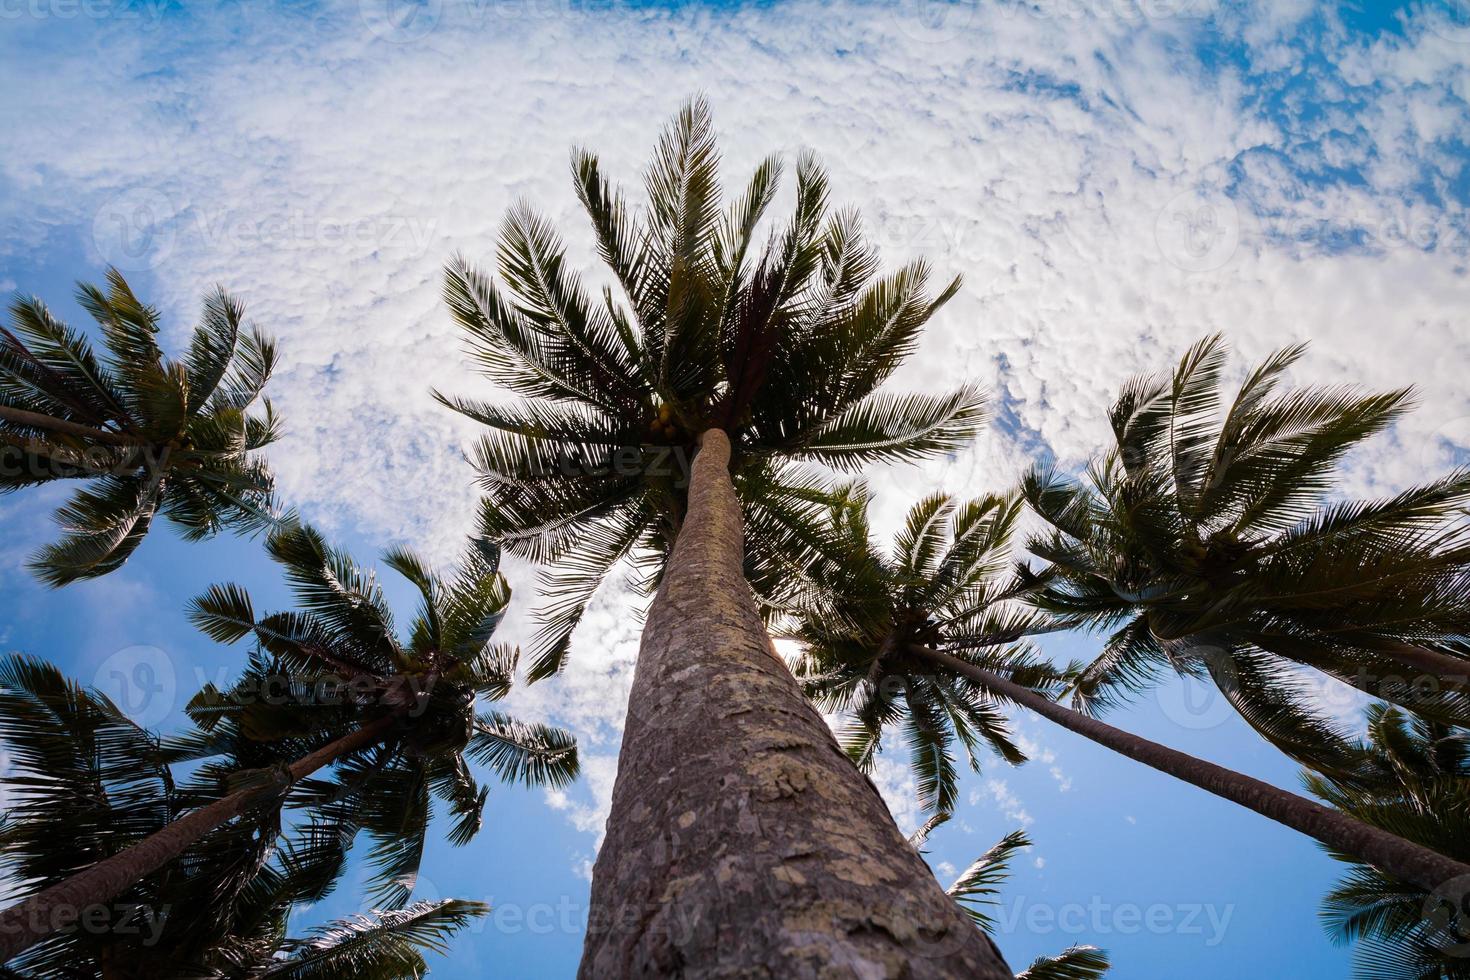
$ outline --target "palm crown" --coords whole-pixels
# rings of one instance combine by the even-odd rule
[[[405,642],[399,640],[381,585],[343,553],[327,546],[316,531],[299,525],[270,537],[267,550],[285,569],[302,610],[256,617],[249,594],[236,585],[217,585],[195,600],[190,617],[213,638],[229,643],[253,634],[260,646],[244,675],[229,692],[208,687],[191,702],[190,713],[202,731],[180,742],[177,755],[214,756],[247,741],[268,742],[278,759],[296,758],[376,720],[391,719],[389,730],[377,743],[338,760],[334,780],[307,779],[295,788],[292,804],[313,809],[320,837],[349,839],[361,828],[376,842],[370,856],[379,871],[375,895],[396,906],[407,898],[419,865],[435,797],[445,804],[454,819],[448,839],[463,845],[478,831],[488,790],[480,788],[466,759],[481,763],[504,781],[561,786],[578,772],[576,745],[569,733],[545,725],[519,722],[496,710],[476,711],[477,698],[500,699],[511,687],[519,651],[491,640],[509,599],[509,589],[498,570],[499,549],[479,539],[466,551],[453,577],[435,576],[414,553],[401,549],[388,553],[386,563],[416,586],[423,600]],[[271,690],[291,692],[285,699],[261,696]]]
[[[1018,498],[989,496],[962,504],[943,494],[924,498],[911,509],[891,555],[882,554],[871,541],[865,492],[853,489],[831,507],[823,555],[783,598],[793,626],[788,635],[803,644],[793,670],[808,693],[822,708],[850,713],[852,719],[841,735],[844,746],[865,771],[871,768],[886,727],[900,724],[910,749],[921,802],[929,809],[947,813],[957,801],[957,778],[952,749],[957,739],[978,773],[977,751],[982,742],[1013,765],[1026,758],[1012,741],[997,697],[969,680],[944,672],[914,648],[938,649],[1039,690],[1060,678],[1041,657],[1016,643],[1025,636],[1057,628],[1059,623],[1018,603],[1037,583],[1022,569],[1008,576],[1009,544],[1020,509]]]
[[[34,556],[32,566],[53,586],[108,573],[128,559],[160,511],[191,540],[228,527],[251,530],[271,524],[271,476],[258,450],[277,438],[277,421],[267,400],[262,417],[248,414],[268,381],[276,357],[273,342],[243,322],[243,307],[221,289],[208,296],[186,355],[179,361],[165,357],[157,344],[159,312],[139,301],[117,270],[108,270],[106,290],[88,284],[78,286],[78,302],[99,322],[106,351],[100,357],[81,333],[56,320],[38,299],[23,297],[11,304],[11,324],[0,328],[0,492],[60,479],[85,478],[92,482],[57,513],[66,535]]]
[[[1346,452],[1392,423],[1410,404],[1408,390],[1366,395],[1345,387],[1278,390],[1283,374],[1305,351],[1300,345],[1275,353],[1253,371],[1224,410],[1219,386],[1228,348],[1215,336],[1192,347],[1171,376],[1136,379],[1125,388],[1110,414],[1116,445],[1091,467],[1083,484],[1044,470],[1028,476],[1024,495],[1052,530],[1028,543],[1056,576],[1038,600],[1047,609],[1117,631],[1078,682],[1079,703],[1099,707],[1144,688],[1166,669],[1208,675],[1250,725],[1309,766],[1332,767],[1349,747],[1338,729],[1313,711],[1294,679],[1303,664],[1376,695],[1440,717],[1466,718],[1470,702],[1452,684],[1418,685],[1402,657],[1432,657],[1454,669],[1470,649],[1470,524],[1462,518],[1470,493],[1470,472],[1460,471],[1386,499],[1329,502],[1336,465]]]
[[[1323,800],[1358,819],[1461,860],[1470,859],[1470,744],[1464,731],[1378,704],[1368,708],[1367,740],[1362,747],[1362,765],[1354,773],[1329,776],[1306,775],[1308,787]],[[1468,980],[1470,967],[1463,954],[1467,936],[1463,904],[1463,879],[1434,895],[1345,855],[1333,855],[1354,865],[1323,902],[1322,919],[1336,941],[1357,943],[1357,975],[1376,980]]]
[[[719,427],[732,441],[732,477],[746,514],[746,576],[762,595],[796,562],[810,556],[810,521],[819,507],[817,487],[791,465],[801,459],[848,469],[962,448],[981,421],[979,393],[968,386],[947,394],[882,395],[875,392],[914,347],[922,326],[958,287],[958,279],[930,297],[928,266],[916,261],[884,277],[853,212],[830,212],[826,175],[809,154],[797,162],[795,211],[762,245],[755,238],[777,189],[782,164],[775,156],[758,165],[741,197],[722,207],[713,127],[707,105],[699,100],[685,107],[663,137],[645,176],[648,211],[636,216],[590,152],[576,151],[572,163],[575,185],[620,296],[607,287],[594,299],[567,261],[552,226],[523,205],[512,209],[499,236],[498,283],[457,258],[448,269],[446,295],[452,314],[467,332],[470,352],[488,378],[528,400],[511,405],[439,396],[444,403],[489,427],[473,458],[496,502],[487,506],[483,529],[517,555],[557,563],[532,678],[558,671],[584,607],[608,569],[632,553],[659,561],[682,522],[690,460],[702,431]]]
[[[111,905],[109,927],[60,931],[10,964],[15,975],[38,978],[279,978],[348,975],[384,980],[418,978],[426,968],[420,949],[442,950],[445,938],[488,909],[478,903],[447,900],[355,917],[328,926],[303,939],[287,938],[287,919],[296,904],[318,902],[331,891],[345,865],[344,841],[308,829],[283,842],[279,809],[266,809],[220,827],[192,846],[184,858],[145,878]],[[5,781],[12,800],[0,836],[7,872],[30,889],[40,889],[163,828],[190,809],[219,796],[224,784],[206,774],[179,783],[170,771],[157,738],[132,722],[106,697],[68,682],[52,665],[14,655],[0,663],[0,725],[13,765]],[[214,762],[234,771],[262,763],[267,747],[246,742],[245,755]]]

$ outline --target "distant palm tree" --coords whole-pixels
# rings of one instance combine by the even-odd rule
[[[1395,708],[1375,704],[1369,708],[1363,768],[1352,776],[1305,774],[1308,787],[1321,798],[1359,820],[1470,863],[1470,731],[1407,715]],[[1470,905],[1470,879],[1462,879],[1432,891],[1390,875],[1339,852],[1333,856],[1354,866],[1323,902],[1322,919],[1337,942],[1356,943],[1356,975],[1374,980],[1470,980]]]
[[[64,980],[202,980],[206,978],[303,978],[327,975],[392,980],[418,980],[426,969],[420,950],[443,950],[446,937],[489,909],[478,903],[447,900],[340,920],[304,939],[287,939],[286,922],[295,904],[319,901],[330,892],[345,864],[344,840],[311,827],[283,843],[279,809],[264,809],[215,829],[190,847],[183,859],[152,873],[109,904],[88,911],[89,926],[55,933],[8,964],[9,975]],[[14,655],[1,663],[0,715],[13,768],[5,783],[12,800],[0,832],[0,853],[8,877],[33,889],[61,879],[162,829],[205,798],[217,798],[219,782],[209,778],[177,783],[154,736],[131,722],[104,696],[69,683],[52,665]],[[236,769],[262,760],[264,748],[245,744],[248,757],[229,760]]]
[[[1080,702],[1097,708],[1142,690],[1167,670],[1208,677],[1256,731],[1298,760],[1320,771],[1334,768],[1348,744],[1344,736],[1293,684],[1301,665],[1433,718],[1470,720],[1470,520],[1470,471],[1460,470],[1387,499],[1328,502],[1341,456],[1403,414],[1411,398],[1407,390],[1365,395],[1346,387],[1278,389],[1283,374],[1305,351],[1301,345],[1274,354],[1252,372],[1223,411],[1219,386],[1228,350],[1218,336],[1195,344],[1171,376],[1130,381],[1110,413],[1116,444],[1078,483],[1049,472],[1034,472],[1025,483],[1026,500],[1053,528],[1028,545],[1057,575],[1038,599],[1045,608],[1114,631],[1103,653],[1079,677]]]
[[[804,582],[795,582],[784,600],[797,619],[788,635],[804,644],[795,669],[813,695],[831,707],[857,711],[848,745],[860,765],[870,760],[888,726],[905,715],[916,778],[925,802],[945,813],[955,797],[947,724],[971,750],[977,733],[1004,731],[1000,702],[1013,702],[1107,748],[1253,810],[1339,850],[1431,887],[1470,870],[1455,858],[1331,810],[1303,797],[1118,729],[1057,703],[1044,693],[1063,677],[1033,651],[1015,646],[1024,637],[1069,625],[1022,605],[1048,581],[1021,567],[1006,575],[1018,501],[990,496],[961,506],[938,494],[913,506],[892,557],[879,553],[869,538],[866,494],[856,490],[834,504],[824,561],[813,566]]]
[[[1056,686],[1064,675],[1015,641],[1065,625],[1011,601],[1028,588],[1026,580],[1004,581],[1001,574],[1009,564],[1008,544],[1022,506],[1016,498],[985,497],[959,506],[945,494],[928,496],[910,510],[891,557],[874,549],[867,515],[868,496],[861,487],[850,487],[841,492],[832,508],[826,561],[812,565],[805,580],[793,576],[783,602],[792,619],[783,637],[802,643],[793,668],[807,695],[826,712],[841,712],[847,721],[839,736],[844,748],[864,772],[871,771],[886,732],[898,727],[910,752],[920,803],[930,812],[951,813],[959,797],[954,745],[960,743],[974,772],[980,772],[977,750],[984,744],[1011,765],[1026,759],[1012,739],[1002,700],[951,671],[937,671],[932,661],[909,650],[909,643],[950,647],[967,642],[986,666],[1008,674],[1024,686],[1039,690]]]
[[[0,325],[0,492],[62,479],[90,480],[57,514],[66,536],[38,552],[31,565],[52,586],[104,574],[122,565],[147,533],[156,514],[161,512],[192,541],[227,527],[253,531],[273,524],[272,478],[259,450],[278,436],[278,422],[267,399],[262,417],[247,414],[267,384],[275,359],[275,344],[243,321],[243,307],[221,289],[206,296],[201,321],[183,360],[166,359],[157,344],[159,313],[136,298],[119,272],[108,270],[106,291],[85,283],[78,287],[78,302],[99,322],[107,353],[99,358],[83,335],[55,319],[38,299],[23,296],[12,303],[10,326]]]
[[[441,580],[408,550],[390,551],[386,562],[417,586],[424,599],[404,645],[395,634],[391,610],[377,581],[307,527],[295,526],[271,536],[267,551],[284,567],[303,611],[256,617],[250,596],[237,585],[216,585],[193,602],[192,619],[218,641],[233,642],[253,634],[261,647],[238,682],[227,692],[208,686],[188,706],[199,730],[165,747],[167,760],[215,759],[202,773],[227,788],[161,829],[77,872],[62,876],[0,915],[0,950],[10,957],[75,919],[78,909],[104,904],[175,859],[203,836],[268,802],[311,808],[320,834],[347,841],[364,829],[376,843],[368,857],[377,868],[376,901],[395,907],[408,899],[422,854],[433,795],[443,800],[455,820],[448,839],[463,845],[478,831],[488,791],[477,786],[465,756],[482,763],[507,782],[564,786],[579,770],[575,742],[564,731],[475,710],[477,696],[497,700],[510,691],[517,652],[490,640],[510,598],[494,548],[478,540],[467,550],[454,577]],[[247,742],[268,745],[273,762],[241,773],[226,763],[246,752]],[[334,780],[311,778],[324,767],[333,767]]]
[[[631,555],[660,583],[643,635],[606,838],[599,852],[582,976],[671,971],[687,961],[735,973],[752,966],[800,972],[812,957],[916,968],[916,975],[1010,976],[962,920],[900,835],[874,789],[837,755],[829,733],[773,652],[755,601],[811,557],[811,522],[820,506],[820,483],[793,467],[807,460],[847,469],[963,449],[982,420],[979,392],[971,385],[936,394],[884,395],[876,391],[915,347],[922,326],[959,286],[957,280],[931,296],[928,266],[915,262],[883,278],[853,212],[829,213],[827,177],[809,154],[797,163],[794,211],[759,242],[782,167],[777,157],[764,160],[733,204],[721,204],[714,128],[705,103],[688,104],[663,136],[645,177],[648,211],[634,214],[589,152],[572,157],[576,187],[615,287],[590,296],[550,224],[523,205],[510,211],[498,240],[498,282],[457,258],[448,269],[446,299],[484,376],[527,401],[489,403],[439,396],[447,405],[489,427],[473,455],[491,499],[482,528],[513,553],[552,565],[533,679],[557,672],[588,601],[609,570]],[[957,941],[950,955],[917,959],[918,921],[891,932],[851,927],[850,914],[901,905]],[[860,886],[838,873],[851,862],[839,839],[864,838],[864,860],[882,865]],[[799,879],[786,873],[781,852],[806,847]],[[719,928],[689,928],[687,918],[718,922]]]
[[[1009,876],[1011,861],[1018,851],[1031,847],[1033,843],[1023,831],[1014,831],[1006,835],[961,873],[946,891],[993,942],[996,923],[988,908],[997,904],[1000,887]],[[1035,959],[1027,969],[1016,975],[1016,980],[1097,980],[1105,975],[1112,964],[1106,951],[1092,945],[1074,945],[1055,956],[1042,956]],[[917,848],[921,848],[934,828],[949,818],[946,812],[932,818],[909,841]]]

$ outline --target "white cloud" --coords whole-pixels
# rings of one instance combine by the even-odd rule
[[[320,523],[417,543],[444,559],[456,551],[477,496],[461,452],[474,428],[433,404],[426,389],[478,392],[438,296],[440,267],[454,249],[489,260],[499,217],[516,197],[531,198],[563,229],[575,264],[593,268],[590,234],[576,214],[565,166],[568,145],[585,141],[632,184],[663,120],[687,93],[703,89],[713,101],[732,180],[772,148],[816,147],[832,169],[834,200],[861,207],[891,263],[921,254],[968,285],[938,319],[898,383],[928,387],[976,376],[993,388],[999,421],[972,449],[945,464],[874,472],[877,528],[892,528],[916,494],[937,486],[968,494],[1009,486],[1039,448],[1076,462],[1105,438],[1104,407],[1127,374],[1163,366],[1200,334],[1223,329],[1247,357],[1305,337],[1318,342],[1300,378],[1420,385],[1424,408],[1381,445],[1353,460],[1357,488],[1401,486],[1470,445],[1464,251],[1454,212],[1424,194],[1460,170],[1441,138],[1466,128],[1464,46],[1414,25],[1406,39],[1355,40],[1331,25],[1319,41],[1298,31],[1313,6],[1300,0],[1201,18],[1219,4],[1179,3],[1177,17],[1091,16],[1111,5],[930,5],[923,20],[882,6],[833,1],[680,13],[609,5],[439,4],[435,17],[397,26],[362,21],[355,1],[312,13],[259,16],[246,4],[197,13],[188,33],[79,22],[77,43],[48,49],[48,83],[0,106],[7,147],[0,165],[0,260],[35,249],[59,228],[81,228],[92,259],[138,266],[181,330],[207,284],[225,282],[282,342],[286,364],[273,393],[290,431],[273,456],[284,493]],[[514,710],[569,723],[585,741],[592,796],[559,798],[572,822],[596,833],[604,814],[638,634],[624,590],[612,589],[579,633],[567,674],[515,694]],[[1317,113],[1295,95],[1266,114],[1240,65],[1209,66],[1188,52],[1213,30],[1239,37],[1259,71],[1288,83],[1302,57],[1321,56],[1322,90],[1352,97],[1346,109]],[[1385,247],[1339,255],[1326,232],[1346,226],[1371,230]],[[511,568],[522,599],[506,635],[527,637],[533,575]],[[0,61],[0,81],[15,92],[36,70],[36,54]],[[904,780],[895,761],[880,766],[879,784],[905,821]],[[1362,168],[1363,183],[1309,180],[1326,166]]]
[[[985,789],[998,811],[1022,829],[1028,828],[1034,823],[1034,819],[1020,799],[1004,780],[991,778],[984,783]],[[983,797],[976,791],[972,791],[969,797],[972,806],[977,805]]]

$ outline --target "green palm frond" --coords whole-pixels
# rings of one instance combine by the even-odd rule
[[[328,980],[348,976],[365,980],[419,980],[428,970],[422,954],[426,952],[445,954],[451,937],[491,911],[482,903],[452,899],[434,902],[421,902],[404,908],[354,916],[317,929],[307,938],[287,941],[281,949],[286,955],[253,976],[263,980]]]
[[[571,737],[564,731],[537,723],[518,722],[498,712],[486,712],[477,716],[468,751],[469,756],[486,766],[507,782],[519,781],[531,785],[563,786],[574,780],[579,771],[577,748]]]
[[[548,601],[529,661],[532,680],[559,672],[585,608],[613,568],[630,561],[652,571],[651,583],[683,520],[691,460],[703,430],[721,428],[733,444],[731,475],[746,511],[746,571],[766,609],[780,607],[782,583],[814,561],[821,504],[803,495],[817,483],[790,467],[798,459],[852,469],[873,461],[911,460],[966,448],[984,419],[978,389],[896,396],[877,389],[914,349],[920,330],[959,285],[957,281],[931,295],[928,266],[917,262],[883,278],[855,213],[830,208],[827,175],[809,152],[796,159],[794,204],[760,243],[783,169],[776,157],[761,162],[732,202],[723,200],[713,119],[706,102],[686,104],[662,135],[643,179],[646,210],[632,206],[589,151],[573,151],[572,177],[599,250],[618,287],[596,296],[567,262],[564,245],[551,223],[521,203],[510,210],[498,235],[495,277],[457,256],[446,271],[445,300],[463,331],[468,354],[486,377],[522,402],[482,402],[438,394],[440,402],[487,427],[470,455],[489,494],[480,528],[514,554],[549,566]]]
[[[1409,390],[1367,394],[1345,386],[1286,389],[1283,375],[1306,351],[1300,344],[1271,355],[1249,375],[1232,398],[1223,398],[1221,380],[1228,350],[1220,337],[1195,344],[1168,376],[1136,379],[1124,387],[1110,415],[1116,443],[1077,480],[1043,469],[1027,476],[1021,493],[1050,529],[1029,541],[1030,550],[1046,564],[1047,583],[1030,596],[1037,609],[1112,633],[1101,657],[1077,672],[1073,690],[1076,706],[1093,713],[1135,696],[1172,671],[1210,678],[1256,730],[1300,762],[1329,771],[1350,757],[1341,733],[1314,713],[1293,672],[1302,667],[1445,722],[1470,722],[1470,695],[1462,681],[1470,672],[1470,605],[1470,471],[1456,471],[1382,500],[1333,500],[1337,468],[1344,455],[1393,423],[1411,404]],[[1425,677],[1425,660],[1443,665]]]
[[[1092,946],[1078,945],[1070,947],[1056,956],[1042,956],[1033,961],[1027,969],[1016,975],[1018,980],[1096,980],[1106,975],[1112,964],[1106,951]]]
[[[1012,735],[999,695],[936,667],[923,650],[942,650],[1037,691],[1053,690],[1065,676],[1021,642],[1027,637],[1059,628],[1065,623],[1022,604],[1045,580],[1010,568],[1010,544],[1018,509],[1017,499],[992,497],[959,504],[943,494],[926,498],[913,505],[889,555],[881,553],[870,540],[867,492],[854,484],[830,489],[821,534],[806,565],[789,571],[777,618],[784,631],[803,645],[792,666],[806,693],[822,708],[847,715],[839,736],[844,748],[861,768],[871,768],[889,730],[900,731],[908,749],[920,803],[931,813],[948,813],[958,801],[957,744],[973,771],[980,772],[983,747],[1014,766],[1026,760]]]
[[[273,342],[244,321],[243,307],[220,288],[206,296],[198,326],[182,359],[170,361],[158,346],[159,312],[141,302],[116,270],[108,270],[106,288],[79,284],[77,302],[97,320],[106,353],[99,355],[83,334],[56,320],[39,300],[23,296],[11,304],[9,325],[0,325],[0,453],[19,454],[21,466],[5,467],[0,492],[60,479],[87,479],[94,485],[77,492],[58,514],[64,537],[35,554],[30,566],[53,587],[101,575],[122,566],[161,513],[189,540],[207,537],[227,528],[246,533],[277,527],[283,519],[272,497],[272,476],[258,451],[277,437],[280,424],[266,401],[264,416],[248,414],[267,384],[276,357]]]
[[[1009,833],[966,868],[946,890],[981,930],[990,935],[996,924],[988,909],[998,904],[999,885],[1010,875],[1010,863],[1019,851],[1032,846],[1032,842],[1022,830]]]

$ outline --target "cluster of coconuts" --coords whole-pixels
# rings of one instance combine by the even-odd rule
[[[659,405],[656,412],[649,425],[650,432],[654,438],[661,438],[667,440],[673,439],[677,433],[677,428],[673,420],[672,406],[666,402]]]

